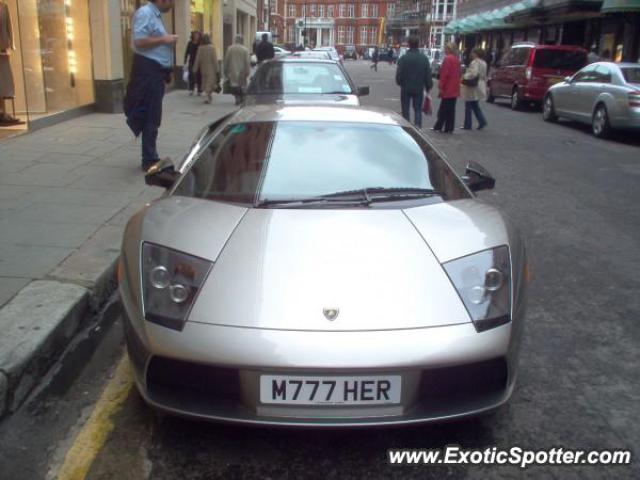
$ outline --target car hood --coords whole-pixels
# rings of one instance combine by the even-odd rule
[[[271,105],[275,104],[282,105],[335,104],[349,106],[360,106],[359,96],[351,94],[274,94],[272,95],[247,95],[245,102],[246,105]]]
[[[211,260],[214,265],[197,298],[189,316],[190,322],[252,328],[295,330],[341,331],[406,329],[469,323],[469,316],[440,264],[481,250],[507,244],[517,252],[521,246],[512,244],[519,237],[510,231],[501,214],[493,207],[473,199],[439,203],[401,210],[389,209],[345,209],[341,210],[305,209],[252,209],[216,202],[175,196],[158,200],[134,216],[128,225],[123,247],[132,279],[139,278],[137,255],[141,241],[151,242]],[[139,285],[134,281],[130,286],[134,299],[140,296]],[[332,320],[324,314],[336,309],[338,316]]]
[[[192,309],[188,321],[192,322],[250,328],[319,331],[347,331],[407,329],[468,323],[470,319],[456,292],[438,261],[414,226],[402,210],[375,209],[368,210],[250,209],[234,230],[221,253],[216,257],[217,248],[212,248],[211,257],[215,264]],[[331,319],[331,309],[338,315]]]

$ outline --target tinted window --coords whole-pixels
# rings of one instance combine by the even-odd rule
[[[338,65],[330,63],[281,63],[277,62],[267,64],[260,68],[252,81],[248,90],[249,94],[320,94],[337,93],[352,94],[352,89],[349,82]]]
[[[635,83],[640,84],[640,67],[627,67],[621,69],[623,75],[626,82],[631,83]]]
[[[530,55],[531,49],[522,47],[512,49],[511,65],[515,66],[519,66],[526,65],[528,61]]]
[[[579,51],[571,51],[548,49],[538,49],[536,52],[533,66],[536,68],[544,68],[560,70],[570,70],[575,71],[584,67],[587,63],[587,56],[585,52]]]
[[[297,122],[264,122],[231,125],[217,136],[185,175],[175,192],[179,195],[248,204],[264,200],[301,199],[333,193],[370,187],[417,188],[435,189],[444,199],[468,198],[468,194],[456,176],[424,140],[412,131],[396,126],[353,124]]]
[[[595,81],[595,66],[588,66],[575,74],[573,78],[573,82],[591,82]]]
[[[602,65],[598,65],[595,70],[594,81],[604,83],[611,83],[611,70],[607,67]]]

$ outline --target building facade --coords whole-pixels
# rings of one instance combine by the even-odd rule
[[[499,0],[459,0],[457,18],[447,24],[444,31],[456,35],[461,47],[466,50],[476,45],[482,46],[493,53],[492,58],[495,62],[504,51],[514,43],[524,41],[547,44],[577,45],[596,52],[603,58],[619,61],[639,62],[640,58],[640,0],[523,0],[519,1]]]
[[[133,56],[131,45],[132,14],[147,0],[0,0],[0,98],[0,112],[16,118],[23,123],[9,125],[0,121],[0,139],[31,129],[42,127],[88,111],[120,112]],[[220,58],[236,33],[246,35],[245,43],[250,46],[257,24],[255,0],[175,0],[175,7],[162,18],[167,30],[179,36],[175,50],[175,63],[174,87],[183,87],[181,74],[185,49],[192,31],[197,30],[209,34]]]
[[[431,48],[442,48],[446,42],[451,40],[452,36],[443,32],[446,24],[456,18],[458,0],[425,0],[415,1],[399,0],[396,4],[394,15],[387,19],[387,28],[388,42],[395,45],[404,44],[409,36],[418,36],[421,45]]]
[[[258,29],[272,32],[275,42],[291,49],[302,46],[335,46],[340,52],[347,46],[354,46],[362,54],[367,47],[385,44],[385,24],[387,12],[394,9],[395,1],[381,0],[370,0],[341,2],[333,0],[264,0],[262,11],[268,11],[269,15],[258,15],[262,21]]]
[[[444,30],[446,25],[457,17],[457,6],[458,0],[431,0],[430,13],[428,18],[429,30],[429,36],[426,45],[432,48],[444,48],[445,42],[452,40],[452,35],[445,34]]]

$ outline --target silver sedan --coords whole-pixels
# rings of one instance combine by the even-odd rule
[[[119,272],[129,354],[139,391],[149,404],[166,412],[215,421],[312,427],[404,424],[451,419],[491,411],[508,400],[513,389],[524,316],[527,271],[524,244],[510,223],[493,207],[476,199],[473,191],[493,187],[495,180],[478,164],[469,165],[464,176],[457,176],[445,159],[421,133],[397,115],[383,110],[330,106],[257,106],[244,108],[215,123],[199,137],[180,168],[149,172],[148,183],[167,187],[167,195],[135,214],[125,229]]]
[[[543,107],[543,118],[547,121],[555,121],[561,117],[592,125],[593,134],[598,137],[607,137],[613,129],[640,129],[640,63],[624,63],[598,62],[587,66],[572,76],[551,87],[544,98]]]

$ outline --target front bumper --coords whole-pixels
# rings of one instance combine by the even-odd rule
[[[181,333],[134,318],[133,323],[127,314],[132,312],[125,300],[125,321],[128,350],[140,393],[150,405],[170,413],[206,420],[261,425],[329,427],[395,425],[448,420],[482,413],[496,408],[508,400],[514,386],[519,334],[512,323],[478,334],[471,323],[442,327],[406,330],[359,332],[322,332],[265,330],[209,325],[188,322]],[[389,406],[336,406],[322,407],[267,405],[259,401],[259,378],[263,373],[330,375],[393,374],[402,376],[401,404]]]

